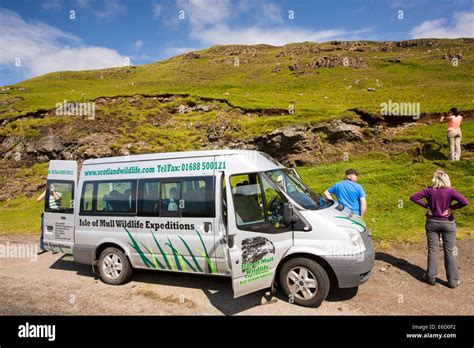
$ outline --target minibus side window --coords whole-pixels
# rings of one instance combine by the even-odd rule
[[[97,212],[101,212],[113,214],[116,213],[135,213],[135,198],[132,181],[111,181],[109,182],[99,182],[97,190]]]
[[[263,198],[258,174],[252,174],[234,175],[230,177],[230,181],[233,197],[235,214],[236,216],[237,226],[242,227],[257,223],[261,223],[265,221],[263,205]]]
[[[161,216],[167,216],[171,217],[176,216],[180,216],[180,209],[182,208],[181,195],[181,184],[178,180],[174,182],[161,182]]]
[[[74,205],[74,181],[51,180],[48,181],[46,186],[45,205],[45,211],[50,212],[63,213],[72,214]]]
[[[160,210],[160,181],[153,179],[151,180],[144,180],[140,181],[139,186],[138,209],[138,215],[145,216],[159,216]]]
[[[262,182],[265,199],[265,214],[268,221],[271,222],[274,228],[284,228],[283,221],[283,204],[288,202],[284,195],[279,192],[275,190],[270,180],[262,174]]]
[[[214,217],[215,215],[214,181],[214,177],[200,177],[196,178],[182,178],[182,202],[181,206],[182,210],[182,217]]]
[[[84,185],[83,193],[81,201],[81,205],[82,209],[80,209],[84,212],[93,212],[94,208],[93,207],[93,198],[94,184],[92,183],[88,183]]]

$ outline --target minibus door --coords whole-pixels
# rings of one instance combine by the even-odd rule
[[[235,298],[257,291],[271,287],[276,274],[276,270],[280,260],[284,257],[293,244],[293,229],[279,224],[275,225],[265,217],[265,211],[272,201],[276,205],[284,203],[284,198],[269,180],[255,173],[241,175],[235,175],[222,181],[226,200],[225,204],[227,212],[226,216],[227,226],[224,247],[232,281],[233,292]],[[253,219],[260,219],[263,221],[244,225],[244,222]]]
[[[45,194],[43,222],[43,232],[44,246],[45,250],[50,251],[72,254],[74,239],[74,197],[76,189],[77,179],[77,165],[76,161],[70,161],[52,160],[49,165]]]

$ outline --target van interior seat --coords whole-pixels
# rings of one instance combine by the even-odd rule
[[[245,223],[263,222],[264,218],[261,207],[258,203],[258,194],[256,190],[247,189],[250,186],[257,186],[255,185],[248,185],[244,186],[235,187],[233,197],[234,195],[235,210],[241,220]]]

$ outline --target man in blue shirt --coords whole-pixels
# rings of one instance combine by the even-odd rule
[[[367,208],[366,195],[361,185],[357,183],[358,177],[358,172],[353,169],[347,169],[345,175],[345,179],[335,184],[326,190],[323,194],[329,199],[333,199],[331,194],[335,195],[339,203],[343,204],[345,207],[361,216],[365,215]]]

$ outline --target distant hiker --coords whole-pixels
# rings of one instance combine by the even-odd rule
[[[345,175],[345,179],[335,184],[329,188],[324,192],[324,196],[329,199],[333,199],[331,193],[335,195],[339,203],[343,204],[347,208],[361,216],[365,215],[367,209],[366,194],[363,189],[361,185],[357,183],[358,177],[358,172],[354,169],[346,169]]]
[[[412,195],[410,200],[426,209],[426,223],[425,227],[427,236],[428,251],[427,272],[423,275],[423,279],[431,285],[435,285],[438,266],[438,260],[440,235],[443,241],[444,261],[449,288],[455,288],[460,284],[457,266],[456,255],[456,226],[454,219],[453,210],[459,209],[467,205],[468,201],[462,195],[452,188],[449,176],[441,170],[437,170],[434,174],[432,181],[433,186],[424,189]],[[453,200],[457,203],[452,204]],[[424,197],[427,202],[423,201]]]
[[[449,146],[450,154],[450,160],[455,161],[459,161],[461,156],[461,142],[462,136],[461,129],[461,125],[463,117],[460,113],[459,115],[457,108],[452,107],[447,117],[443,115],[440,119],[441,122],[444,122],[445,118],[448,122],[448,126],[447,137]]]

